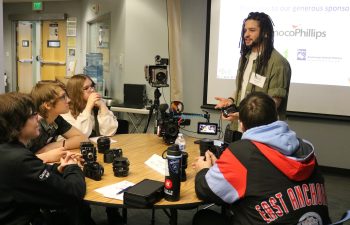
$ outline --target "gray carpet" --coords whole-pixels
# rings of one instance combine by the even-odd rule
[[[326,182],[326,189],[328,200],[330,215],[333,221],[338,220],[346,210],[350,210],[350,177],[332,174],[324,174]],[[151,210],[135,209],[128,209],[128,215],[127,219],[128,225],[151,225]],[[108,225],[108,224],[104,207],[96,206],[92,206],[92,215],[95,221],[99,225]],[[192,216],[196,213],[197,209],[190,210],[178,210],[178,225],[190,225],[192,222]],[[169,225],[169,219],[163,211],[159,209],[155,211],[155,225]],[[220,209],[215,206],[210,208],[219,211]],[[346,224],[350,224],[350,221],[345,223]]]

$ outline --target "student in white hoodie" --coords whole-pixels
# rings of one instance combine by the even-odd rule
[[[71,100],[69,104],[70,111],[67,113],[62,115],[63,118],[87,136],[111,136],[115,134],[118,127],[118,123],[117,119],[114,115],[108,108],[103,100],[101,95],[95,91],[95,84],[90,77],[85,75],[79,74],[71,77],[68,81],[66,87],[67,93]],[[96,121],[99,121],[97,126]]]

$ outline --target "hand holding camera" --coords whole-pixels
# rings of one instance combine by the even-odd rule
[[[228,106],[227,107],[221,108],[222,113],[225,118],[227,118],[231,115],[230,114],[234,113],[239,112],[239,111],[238,107],[234,104]]]

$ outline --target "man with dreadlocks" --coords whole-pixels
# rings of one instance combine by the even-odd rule
[[[286,111],[291,75],[291,69],[289,63],[274,47],[274,36],[273,23],[270,17],[266,14],[262,12],[251,12],[243,22],[241,35],[240,52],[241,56],[240,58],[236,80],[236,90],[233,97],[228,98],[216,97],[215,99],[219,101],[215,108],[222,108],[230,105],[234,103],[238,106],[248,93],[257,91],[266,93],[274,99],[277,108],[279,119],[284,121]],[[234,113],[230,113],[228,117],[223,119],[233,121],[230,129],[237,129],[238,112]]]

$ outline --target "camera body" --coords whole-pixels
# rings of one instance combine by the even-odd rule
[[[123,153],[122,154],[122,149],[111,149],[107,151],[104,154],[104,163],[112,163],[114,160],[115,159],[119,157],[122,157]]]
[[[233,104],[231,105],[230,105],[221,109],[222,113],[224,117],[228,117],[230,113],[234,113],[239,111],[238,107],[234,104]]]
[[[214,140],[209,139],[205,138],[203,139],[201,139],[199,143],[200,147],[200,156],[205,156],[205,152],[208,150],[213,153],[216,157],[217,158],[219,159],[224,150],[226,149],[228,145],[224,143],[219,146],[214,145]]]
[[[81,142],[80,145],[80,149],[83,159],[84,159],[83,172],[85,176],[94,180],[99,181],[103,175],[104,174],[104,170],[103,166],[96,162],[97,156],[96,152],[96,148],[94,146],[91,142]]]
[[[168,72],[167,67],[168,63],[168,59],[164,58],[162,58],[158,55],[156,56],[155,57],[155,65],[146,65],[145,68],[145,78],[149,83],[152,87],[158,87],[156,88],[163,87],[168,87]]]
[[[93,163],[88,163],[84,164],[83,168],[83,172],[85,176],[92,179],[97,181],[101,180],[102,177],[104,173],[104,169],[102,165],[101,165],[97,162],[91,162]]]
[[[161,137],[163,137],[164,142],[169,145],[174,144],[176,139],[179,132],[179,129],[178,118],[176,118],[174,113],[169,113],[165,111],[169,108],[167,104],[162,104],[159,106],[160,116],[157,121],[157,135]]]
[[[85,162],[86,163],[90,163],[95,162],[97,158],[96,149],[92,143],[90,142],[81,142],[80,145],[80,151]]]

